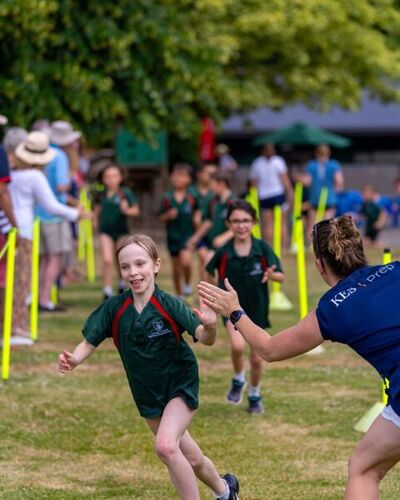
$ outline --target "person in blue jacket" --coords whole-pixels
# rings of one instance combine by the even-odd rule
[[[389,382],[387,405],[355,448],[349,462],[349,471],[345,499],[350,500],[375,500],[379,498],[379,482],[400,459],[400,261],[371,267],[367,264],[361,236],[350,215],[340,217],[319,222],[313,226],[312,242],[318,271],[330,288],[321,298],[315,311],[311,312],[297,324],[272,337],[250,320],[240,306],[237,294],[227,279],[225,283],[226,291],[205,282],[199,283],[199,292],[205,304],[224,316],[228,317],[249,344],[268,362],[286,359],[308,351],[327,340],[346,344],[366,360],[377,370],[381,377]]]

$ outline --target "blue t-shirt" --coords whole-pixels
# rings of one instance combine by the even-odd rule
[[[67,204],[68,197],[67,193],[61,193],[57,190],[57,186],[62,185],[67,185],[70,183],[69,174],[69,162],[67,154],[56,146],[51,146],[56,150],[57,154],[49,164],[45,167],[44,172],[52,190],[55,196],[60,203]],[[55,223],[62,222],[64,219],[57,217],[45,210],[42,206],[38,205],[35,209],[35,215],[39,217],[41,222],[48,223]]]
[[[355,271],[322,296],[319,302],[316,313],[321,333],[325,339],[345,344],[349,346],[373,366],[382,377],[389,379],[390,384],[389,393],[391,398],[400,398],[400,262],[396,261],[386,265],[370,266],[364,266]]]
[[[10,176],[8,160],[7,153],[1,145],[0,147],[0,183],[8,184],[10,181]],[[0,209],[0,233],[5,234],[9,232],[12,226],[7,217],[4,210]]]
[[[326,163],[322,164],[316,160],[311,160],[307,165],[306,172],[311,175],[312,180],[309,192],[310,201],[313,206],[317,208],[322,188],[327,186],[328,190],[327,206],[336,206],[335,177],[336,172],[341,171],[340,164],[335,160],[329,159]]]

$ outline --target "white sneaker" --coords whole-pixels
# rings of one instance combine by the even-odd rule
[[[31,346],[35,343],[34,342],[31,338],[27,337],[19,336],[12,336],[10,340],[10,345],[13,346]]]
[[[185,284],[183,287],[183,295],[186,296],[192,295],[193,291],[192,289],[192,285],[190,284]]]

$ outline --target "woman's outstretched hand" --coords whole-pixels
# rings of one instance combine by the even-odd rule
[[[227,291],[225,291],[209,283],[202,281],[198,284],[198,289],[199,295],[203,300],[204,304],[216,312],[226,317],[228,317],[232,311],[236,310],[241,308],[239,302],[238,295],[227,278],[223,281]]]

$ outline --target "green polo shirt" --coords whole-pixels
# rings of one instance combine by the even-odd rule
[[[226,244],[219,248],[209,262],[206,267],[207,272],[213,275],[216,269],[218,273],[218,283],[221,288],[224,288],[223,280],[227,277],[232,285],[238,293],[239,301],[242,307],[251,320],[259,326],[265,328],[271,326],[268,318],[269,310],[269,305],[268,282],[263,284],[261,281],[264,273],[267,267],[276,266],[276,271],[282,272],[281,262],[270,246],[263,240],[252,238],[252,245],[249,255],[243,257],[238,255],[235,251],[232,238]]]
[[[171,220],[166,223],[167,235],[167,245],[169,250],[172,254],[176,254],[185,247],[187,240],[193,235],[195,230],[193,218],[195,210],[198,208],[196,199],[188,191],[180,204],[175,198],[173,190],[163,193],[159,215],[161,215],[171,208],[176,208],[178,211],[178,215],[175,219]]]
[[[139,315],[133,303],[131,291],[127,290],[122,294],[112,297],[97,308],[87,319],[83,328],[83,335],[90,344],[97,346],[107,337],[112,337],[119,351],[127,376],[132,394],[141,416],[148,418],[155,418],[161,416],[167,403],[176,396],[181,396],[189,407],[194,409],[198,407],[198,391],[199,387],[198,366],[194,353],[182,337],[182,333],[186,331],[193,337],[200,322],[197,316],[190,310],[186,304],[156,287],[152,297]]]
[[[228,230],[228,228],[226,225],[226,219],[229,205],[237,198],[232,194],[224,202],[218,197],[213,197],[210,203],[207,218],[208,220],[212,221],[212,226],[210,230],[207,235],[210,245],[212,245],[214,238]]]
[[[378,204],[373,201],[365,201],[362,206],[361,212],[366,218],[366,225],[365,232],[367,236],[375,236],[378,234],[378,230],[374,227],[379,218],[382,209]]]
[[[124,186],[119,189],[119,191],[111,196],[108,195],[106,190],[98,194],[95,203],[101,206],[101,209],[99,219],[99,232],[107,234],[115,240],[129,233],[128,222],[128,217],[120,211],[121,200],[126,199],[130,207],[131,206],[137,205],[137,199],[132,190]]]
[[[196,185],[194,184],[190,186],[188,191],[196,200],[198,208],[200,211],[202,216],[202,220],[206,219],[209,212],[209,207],[210,203],[214,196],[210,190],[205,194],[201,193]]]

